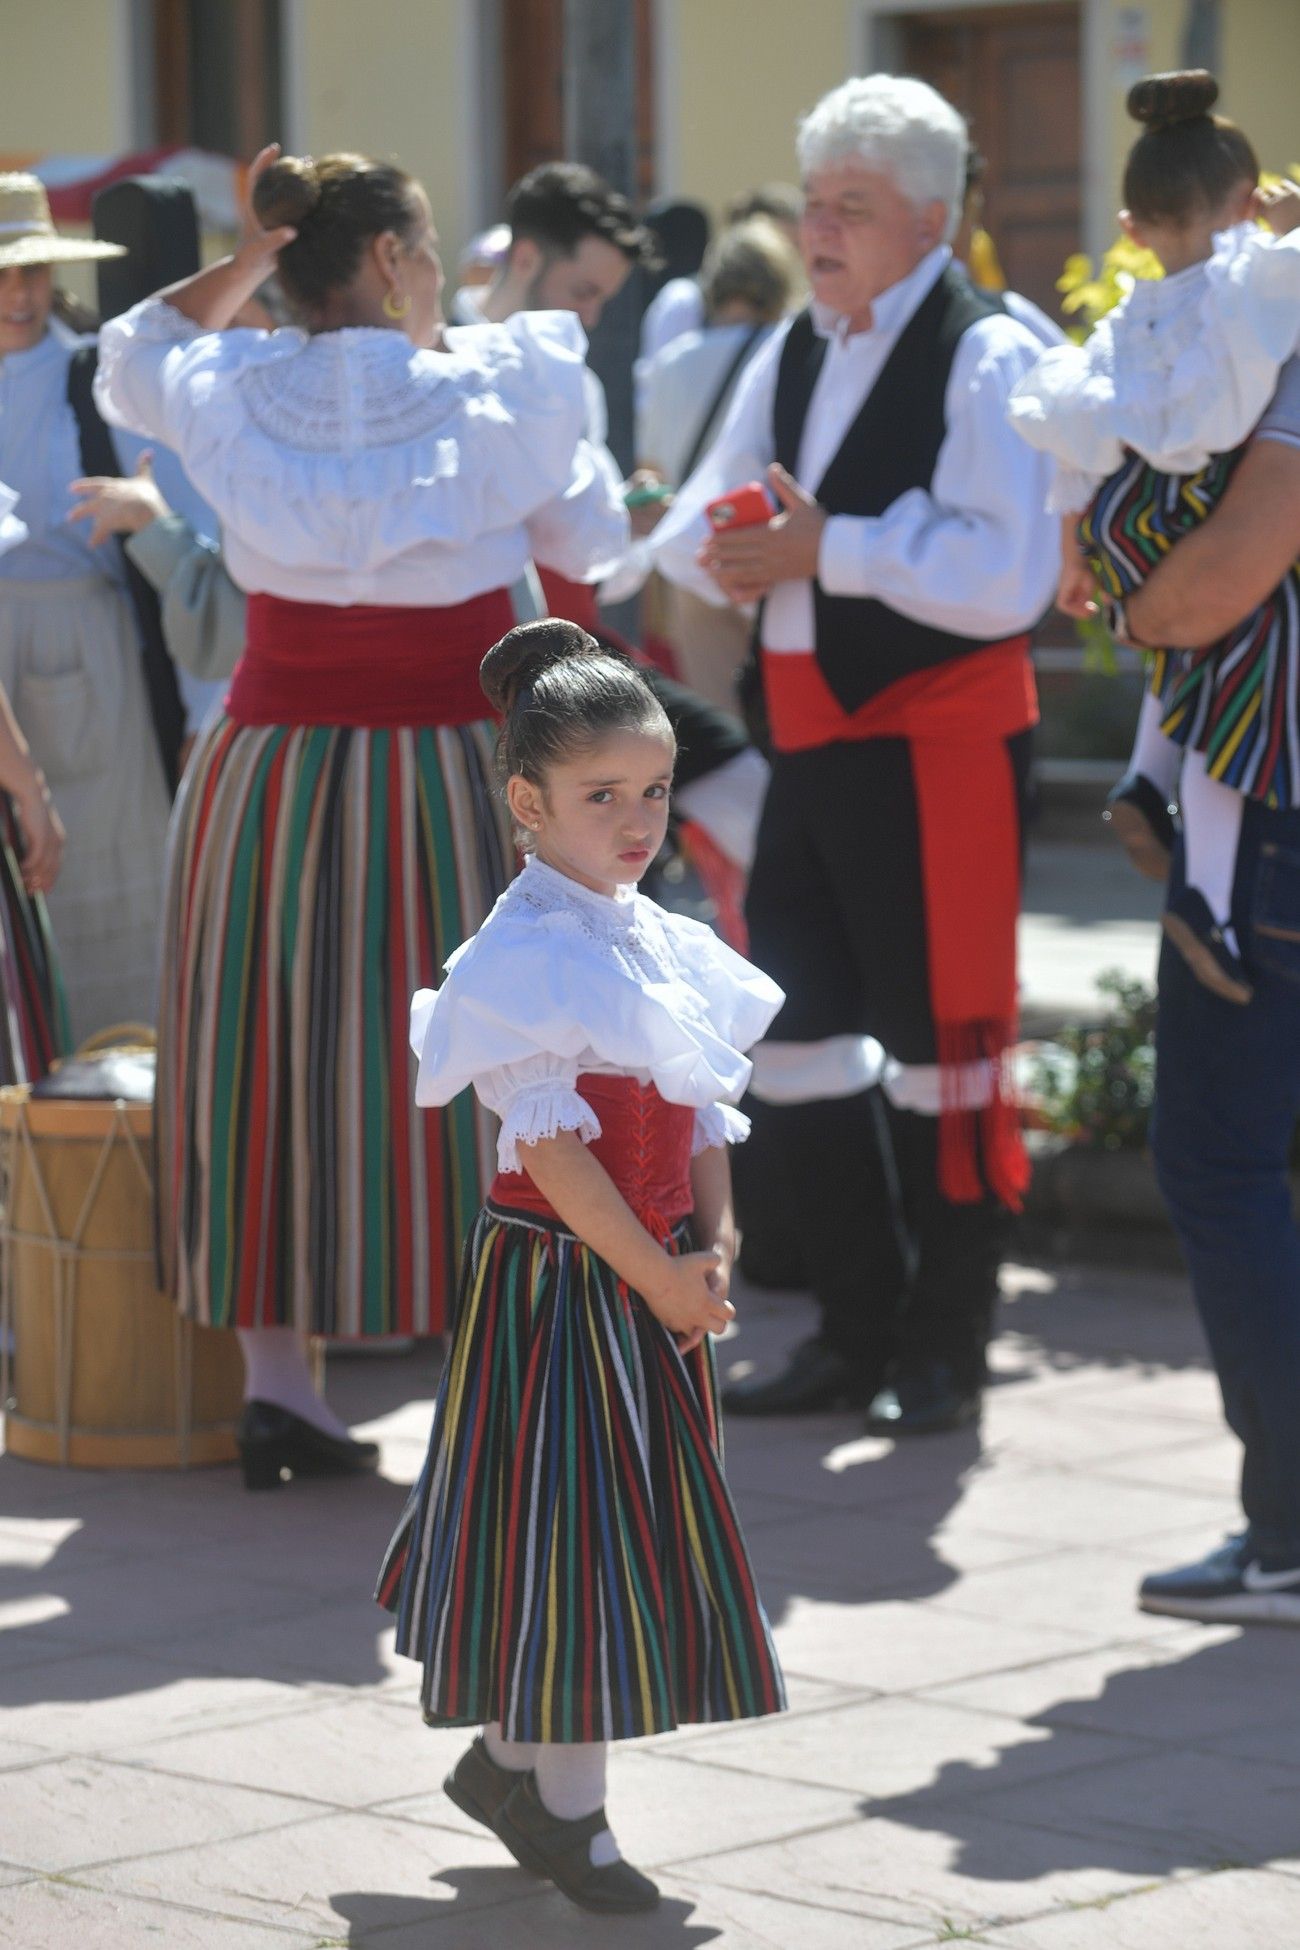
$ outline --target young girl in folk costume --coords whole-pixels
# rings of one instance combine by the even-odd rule
[[[1252,220],[1258,211],[1279,234],[1300,223],[1300,190],[1257,193],[1258,161],[1244,133],[1210,111],[1219,91],[1208,72],[1150,76],[1130,90],[1128,112],[1146,127],[1125,165],[1123,229],[1160,259],[1165,277],[1139,283],[1082,345],[1052,348],[1012,394],[1012,420],[1023,437],[1059,460],[1052,504],[1063,514],[1063,569],[1057,605],[1072,615],[1088,613],[1099,581],[1114,634],[1126,638],[1123,603],[1168,550],[1215,507],[1300,338],[1300,234],[1269,236]],[[1230,1001],[1247,1003],[1252,993],[1231,925],[1230,912],[1243,793],[1280,807],[1300,805],[1300,721],[1295,694],[1300,656],[1300,574],[1294,568],[1283,585],[1231,635],[1202,653],[1155,655],[1129,772],[1111,796],[1108,815],[1142,871],[1163,879],[1174,834],[1168,806],[1181,802],[1187,881],[1169,900],[1163,926],[1199,978]]]
[[[475,936],[452,957],[441,990],[416,994],[411,1015],[421,1105],[445,1105],[469,1085],[501,1120],[498,1174],[468,1242],[453,1340],[438,1397],[428,1458],[385,1559],[377,1595],[398,1616],[398,1650],[424,1663],[423,1706],[429,1724],[483,1726],[445,1784],[452,1800],[500,1836],[517,1859],[587,1908],[619,1912],[653,1906],[656,1887],[622,1860],[603,1813],[607,1743],[694,1722],[752,1717],[783,1708],[783,1681],[722,1470],[711,1334],[722,1333],[734,1311],[726,1297],[734,1245],[726,1146],[749,1128],[734,1109],[752,1068],[741,1052],[761,1037],[782,1001],[780,989],[698,923],[665,912],[635,890],[664,837],[675,750],[667,718],[635,668],[570,623],[547,621],[516,627],[484,659],[483,688],[504,719],[499,748],[509,808],[527,852],[526,865]]]

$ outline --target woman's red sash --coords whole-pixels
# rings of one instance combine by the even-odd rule
[[[293,724],[387,728],[464,725],[491,715],[479,682],[479,666],[488,649],[514,625],[510,593],[500,588],[455,605],[436,607],[348,606],[302,603],[260,593],[248,597],[246,649],[233,675],[226,703],[227,715],[242,725]]]

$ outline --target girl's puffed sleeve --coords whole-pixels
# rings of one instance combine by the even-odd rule
[[[513,929],[486,929],[451,957],[441,989],[418,991],[412,1002],[410,1040],[419,1060],[415,1102],[423,1106],[444,1106],[468,1086],[501,1120],[497,1158],[501,1170],[521,1170],[519,1147],[571,1130],[588,1143],[601,1134],[598,1117],[576,1088],[584,1036],[574,1013],[561,1009],[523,1009],[519,1006],[518,965],[511,954]]]

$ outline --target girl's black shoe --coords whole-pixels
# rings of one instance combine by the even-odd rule
[[[1222,930],[1203,896],[1194,888],[1184,887],[1172,897],[1162,919],[1163,929],[1201,983],[1224,999],[1239,1005],[1249,1004],[1253,997],[1253,989],[1243,963],[1227,944]]]
[[[528,1772],[505,1768],[492,1761],[483,1737],[479,1734],[444,1781],[444,1792],[463,1812],[489,1829],[494,1831],[496,1816],[514,1788]]]
[[[278,1404],[253,1399],[245,1404],[238,1429],[237,1442],[245,1487],[251,1491],[279,1487],[286,1472],[299,1476],[339,1476],[373,1472],[377,1467],[380,1452],[377,1444],[333,1436]]]
[[[590,1849],[593,1839],[609,1827],[603,1808],[590,1816],[572,1822],[552,1816],[541,1801],[532,1773],[520,1779],[498,1812],[493,1825],[497,1833],[522,1867],[550,1880],[578,1906],[600,1913],[631,1913],[655,1908],[660,1900],[657,1885],[621,1859],[598,1868],[591,1863]]]
[[[1147,878],[1163,882],[1167,879],[1175,837],[1175,827],[1169,807],[1152,781],[1138,771],[1127,773],[1110,793],[1102,816],[1122,842],[1134,867]]]

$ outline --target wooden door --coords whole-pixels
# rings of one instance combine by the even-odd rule
[[[502,0],[502,48],[505,113],[504,176],[507,188],[539,163],[565,158],[563,76],[563,0]],[[653,0],[635,0],[635,63],[637,82],[637,167],[633,195],[643,202],[653,195],[655,170],[653,67]]]
[[[246,159],[279,134],[282,121],[281,20],[279,0],[156,0],[153,6],[156,136],[161,145],[190,145]]]
[[[1060,317],[1055,282],[1068,255],[1080,248],[1081,94],[1078,5],[1049,4],[932,11],[902,20],[903,69],[930,82],[968,117],[973,141],[986,158],[984,225],[994,240],[1009,286],[1026,294],[1052,316]]]

